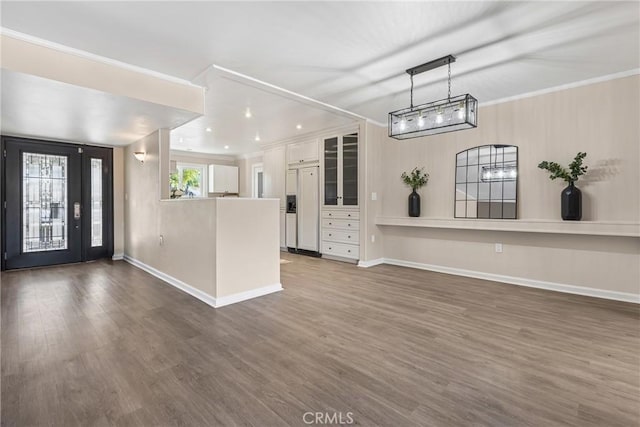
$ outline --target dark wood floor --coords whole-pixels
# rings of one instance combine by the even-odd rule
[[[2,384],[2,425],[141,425],[248,425],[259,426],[304,425],[304,412],[342,413],[343,421],[354,420],[357,425],[424,426],[486,425],[491,426],[638,426],[640,395],[640,322],[638,306],[390,266],[360,269],[352,265],[286,254],[292,262],[281,266],[285,291],[216,310],[125,263],[107,261],[2,274]]]

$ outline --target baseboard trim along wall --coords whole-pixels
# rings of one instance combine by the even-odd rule
[[[112,259],[113,261],[117,261],[124,260],[124,254],[122,253],[116,253],[118,254],[113,254]]]
[[[212,307],[217,308],[273,293],[283,289],[280,283],[266,286],[248,291],[238,293],[218,298],[216,298],[187,284],[148,265],[124,254],[123,259],[132,265],[162,280],[168,284],[196,298]]]
[[[455,275],[487,280],[521,286],[592,297],[614,300],[640,304],[640,295],[636,294],[583,287],[578,286],[503,275],[462,269],[450,267],[420,263],[396,259],[384,258],[379,258],[368,261],[360,261],[357,266],[367,268],[382,264],[386,264],[419,269]]]

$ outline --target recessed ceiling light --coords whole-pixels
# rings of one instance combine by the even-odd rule
[[[206,132],[212,132],[212,128],[210,127],[208,127],[204,130],[206,130]]]
[[[260,137],[258,133],[256,133],[255,140],[257,142],[261,141],[260,140]]]
[[[224,146],[225,149],[229,149],[229,146],[227,145]]]
[[[296,129],[300,130],[301,128],[302,130],[302,125],[301,124],[297,124],[296,127]]]
[[[252,114],[250,108],[247,107],[246,111],[245,112],[245,117],[247,118],[251,118],[252,116]]]

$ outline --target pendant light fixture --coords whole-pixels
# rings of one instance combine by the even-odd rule
[[[451,63],[456,61],[455,57],[451,55],[405,70],[410,77],[411,83],[411,90],[410,107],[389,113],[388,131],[390,137],[401,140],[472,128],[477,127],[477,99],[468,94],[451,97]],[[448,65],[448,95],[446,99],[413,106],[413,76],[439,67]]]

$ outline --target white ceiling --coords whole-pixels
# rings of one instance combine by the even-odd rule
[[[194,80],[213,63],[384,123],[388,112],[408,105],[409,80],[404,69],[449,54],[457,55],[458,60],[453,66],[453,95],[468,92],[479,98],[480,103],[619,72],[640,68],[640,2],[274,2],[5,2],[1,3],[1,26],[96,54],[189,80]],[[415,103],[446,97],[446,71],[444,67],[415,77]],[[244,101],[259,102],[240,89],[241,96],[229,88],[219,98],[207,101],[215,106],[213,113],[191,125],[193,133],[203,131],[198,125],[212,119],[214,128],[223,121],[226,105],[233,109]],[[287,103],[268,100],[260,109],[269,106],[269,124],[274,126],[273,136],[292,125],[286,113],[278,114],[278,108],[288,108]],[[216,141],[240,143],[253,133],[253,127],[232,125],[238,135],[225,130]]]
[[[3,134],[114,146],[127,145],[162,127],[172,127],[177,126],[192,118],[194,113],[149,102],[142,101],[26,74],[3,69],[1,75],[1,130]]]
[[[198,81],[207,88],[205,99],[205,115],[171,131],[171,149],[217,154],[236,155],[260,151],[262,145],[280,141],[296,136],[302,136],[327,129],[353,124],[356,119],[350,115],[273,88],[221,70],[210,68]],[[250,119],[244,116],[248,108],[251,113]],[[301,129],[297,129],[297,125],[301,125]],[[256,135],[260,140],[256,142]]]

